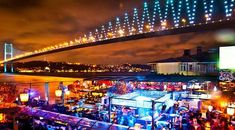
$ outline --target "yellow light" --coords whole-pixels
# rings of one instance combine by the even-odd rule
[[[206,122],[205,124],[205,128],[206,130],[210,130],[211,126],[210,127],[210,122]]]
[[[5,114],[1,113],[0,114],[0,122],[4,122],[5,120]]]
[[[121,36],[125,33],[124,32],[121,28],[118,32]]]
[[[67,46],[70,44],[67,42],[66,42],[62,45]]]
[[[209,105],[208,108],[209,111],[211,112],[213,110],[213,106]]]
[[[62,95],[62,90],[58,89],[55,91],[55,95],[58,97],[61,97]]]
[[[29,94],[27,93],[22,93],[21,92],[20,97],[21,102],[27,102],[29,99]]]
[[[225,102],[224,100],[220,102],[220,106],[224,108],[227,107],[228,104],[226,100]]]
[[[224,82],[220,82],[222,86],[223,85],[226,85],[228,83]]]
[[[77,43],[79,42],[79,40],[75,38],[74,42]]]
[[[86,43],[87,42],[87,38],[83,37],[82,40],[83,43]]]
[[[68,97],[70,95],[70,91],[66,91],[65,93]]]
[[[112,37],[114,35],[110,32],[109,32],[106,34],[110,37]]]
[[[97,96],[101,94],[98,93],[92,93],[93,96]]]
[[[141,128],[141,124],[136,123],[134,127],[135,129],[136,130],[140,130]]]
[[[89,38],[91,41],[95,41],[95,38],[92,36],[89,37]]]
[[[167,26],[167,22],[165,21],[161,23],[161,26],[166,27]]]
[[[131,31],[134,32],[137,30],[133,27]]]
[[[182,21],[184,23],[186,23],[186,19],[183,18]]]
[[[145,29],[149,29],[147,30],[151,29],[151,26],[149,25],[144,26],[147,28]]]

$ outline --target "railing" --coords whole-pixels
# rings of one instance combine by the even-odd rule
[[[20,113],[25,114],[29,115],[27,116],[37,117],[39,118],[48,120],[56,122],[61,122],[59,123],[70,125],[77,128],[83,128],[93,130],[101,129],[104,130],[120,129],[125,130],[134,130],[134,128],[127,126],[126,126],[104,122],[93,120],[92,120],[85,118],[79,118],[74,116],[64,115],[66,114],[61,114],[49,111],[43,110],[40,109],[23,106],[20,106],[21,110]]]

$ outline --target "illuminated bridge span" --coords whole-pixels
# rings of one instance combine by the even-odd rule
[[[110,21],[106,23],[94,30],[72,41],[61,43],[57,45],[50,46],[40,49],[11,57],[0,62],[1,63],[11,62],[24,59],[47,54],[69,50],[79,48],[91,46],[101,45],[111,43],[140,39],[153,37],[165,35],[170,35],[183,33],[217,29],[229,27],[234,27],[234,21],[235,11],[234,7],[235,3],[235,0],[155,0],[148,3],[144,2],[143,8],[138,9],[134,8],[133,12],[126,13],[122,16]]]

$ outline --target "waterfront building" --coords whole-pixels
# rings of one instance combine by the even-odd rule
[[[218,70],[217,65],[218,53],[217,49],[210,49],[209,51],[205,51],[203,52],[201,47],[197,47],[197,53],[192,55],[190,50],[189,49],[185,50],[182,56],[176,58],[172,58],[160,60],[153,62],[148,63],[148,65],[150,65],[153,71],[159,74],[165,74],[163,75],[171,74],[190,75],[213,75],[217,74]]]

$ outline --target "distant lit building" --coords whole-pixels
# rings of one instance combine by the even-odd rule
[[[173,58],[165,59],[149,63],[147,64],[150,65],[153,71],[158,73],[159,74],[172,74],[191,75],[213,75],[218,73],[217,62],[218,57],[218,53],[217,49],[212,49],[206,52],[203,52],[201,47],[197,47],[197,53],[193,55],[191,55],[191,50],[184,50],[184,52],[183,56],[175,58]]]

